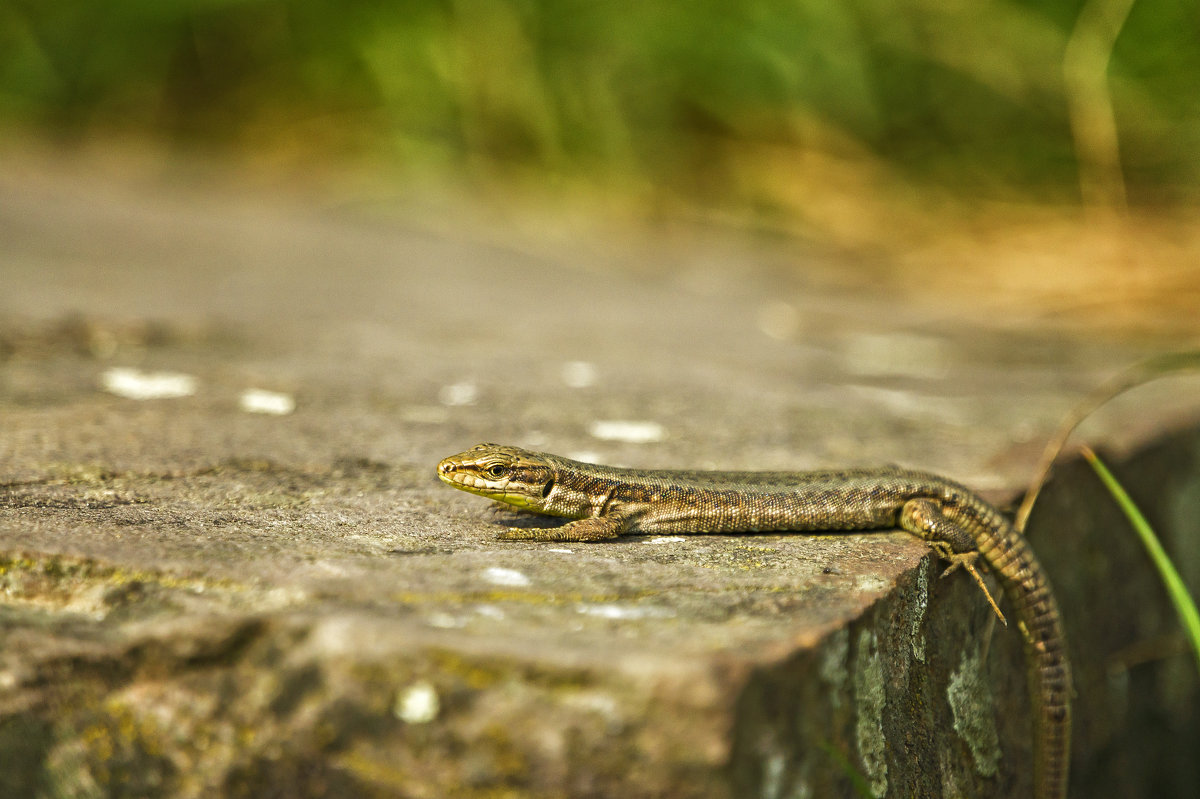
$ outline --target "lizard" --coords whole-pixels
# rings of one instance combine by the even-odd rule
[[[869,531],[900,528],[924,540],[939,556],[951,563],[945,574],[961,567],[970,572],[989,594],[975,567],[981,559],[995,575],[1014,612],[1023,640],[1032,710],[1034,753],[1033,782],[1035,799],[1064,799],[1069,772],[1071,672],[1060,614],[1048,577],[1026,539],[999,510],[959,483],[928,473],[894,466],[793,472],[646,470],[597,465],[516,447],[486,443],[439,461],[436,475],[449,486],[491,499],[511,509],[573,520],[554,528],[507,528],[497,536],[503,540],[590,542],[610,540],[627,533],[666,534]]]

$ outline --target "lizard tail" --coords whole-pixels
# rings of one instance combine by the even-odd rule
[[[1060,612],[1046,575],[1027,541],[1012,529],[1001,563],[992,564],[1015,611],[1018,626],[1023,636],[1034,727],[1034,795],[1036,799],[1062,799],[1066,796],[1070,758],[1071,715],[1070,708],[1071,676]]]

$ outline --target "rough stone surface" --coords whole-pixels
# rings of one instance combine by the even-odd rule
[[[11,171],[0,184],[0,796],[804,797],[861,795],[1026,796],[1030,764],[1027,699],[1016,632],[993,628],[977,589],[961,574],[945,580],[922,544],[903,534],[642,538],[591,546],[498,543],[484,502],[441,486],[432,474],[437,458],[487,439],[626,465],[778,469],[891,462],[940,471],[1006,501],[1027,481],[1042,440],[1082,393],[1125,364],[1178,343],[1007,324],[973,308],[842,287],[839,263],[791,248],[696,232],[696,241],[622,246],[595,238],[564,244],[500,239],[447,219],[436,229],[218,194],[189,193]],[[1200,738],[1196,675],[1151,567],[1084,466],[1066,466],[1035,512],[1031,533],[1060,593],[1078,676],[1075,795],[1194,795],[1200,785],[1194,741]],[[1173,550],[1190,585],[1200,585],[1198,383],[1182,378],[1142,389],[1090,419],[1083,436],[1106,447]],[[596,421],[655,422],[661,441],[598,439]],[[244,410],[251,389],[287,396],[295,410],[281,415]],[[129,388],[180,387],[182,396],[133,400]]]

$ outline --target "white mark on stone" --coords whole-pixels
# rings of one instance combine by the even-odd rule
[[[542,430],[532,429],[525,433],[524,439],[521,443],[527,448],[537,450],[545,447],[548,440],[547,436]]]
[[[687,538],[680,536],[659,536],[646,540],[645,543],[650,544],[659,544],[670,543],[685,542]]]
[[[998,732],[995,726],[994,705],[990,684],[984,673],[984,665],[978,646],[964,649],[958,668],[951,673],[947,691],[947,696],[954,720],[953,725],[955,730],[967,743],[977,770],[982,776],[989,777],[996,775],[1001,757]]]
[[[772,301],[761,306],[758,311],[756,320],[759,330],[772,339],[784,341],[795,339],[799,331],[801,318],[798,311],[792,304],[781,301]]]
[[[613,420],[599,420],[593,422],[589,428],[590,434],[597,439],[630,443],[651,443],[661,441],[666,438],[666,430],[661,424],[651,421]]]
[[[479,399],[479,391],[477,386],[473,381],[465,380],[457,383],[446,385],[439,392],[439,401],[445,406],[464,406],[473,404]]]
[[[565,554],[573,554],[573,550],[564,548],[547,548],[546,551],[551,552]]]
[[[621,717],[619,705],[613,697],[607,694],[592,691],[565,695],[562,699],[564,705],[595,713],[601,716],[610,724],[617,724],[621,723]]]
[[[100,379],[104,391],[129,399],[142,400],[177,398],[189,396],[197,392],[198,380],[190,375],[172,372],[144,372],[138,369],[114,367],[105,371]]]
[[[920,568],[917,575],[916,592],[910,625],[910,638],[914,659],[921,663],[925,663],[925,639],[922,633],[921,628],[929,600],[928,569]]]
[[[787,762],[785,756],[781,753],[776,751],[767,756],[763,765],[762,796],[766,799],[780,799],[782,792],[783,780]]]
[[[863,592],[878,593],[886,590],[892,585],[888,581],[878,577],[872,576],[862,576],[857,581],[857,588]]]
[[[634,606],[611,604],[585,604],[577,606],[577,611],[581,614],[601,618],[615,620],[632,620],[648,618],[666,618],[675,616],[673,611],[663,608]]]
[[[466,624],[465,620],[460,617],[448,613],[440,612],[430,613],[426,620],[429,626],[440,629],[462,629]]]
[[[339,577],[344,577],[350,574],[350,570],[344,563],[324,559],[316,561],[312,564],[312,569],[329,575],[333,575]]]
[[[818,662],[818,673],[822,680],[832,688],[831,699],[832,706],[836,709],[841,707],[846,689],[846,684],[848,672],[847,663],[849,656],[849,632],[843,628],[830,634],[821,650],[820,658]]]
[[[525,587],[531,585],[530,579],[520,571],[499,567],[489,567],[483,571],[483,576],[484,580],[494,585],[513,587]]]
[[[874,634],[869,630],[863,630],[858,637],[854,668],[854,685],[855,701],[858,711],[855,724],[856,744],[872,793],[877,796],[886,796],[888,786],[887,771],[887,752],[889,747],[883,725],[883,713],[885,702],[885,681],[883,663]]]
[[[287,415],[293,412],[295,408],[294,398],[289,394],[252,388],[243,391],[239,398],[239,406],[244,412],[274,415]]]
[[[427,681],[422,680],[412,684],[398,695],[394,708],[394,713],[396,717],[409,724],[423,724],[428,723],[436,719],[440,711],[440,702],[438,694],[434,686]]]
[[[501,620],[507,617],[505,612],[498,607],[493,605],[484,604],[478,605],[474,608],[475,613],[486,618],[494,620]]]
[[[974,418],[973,410],[967,402],[950,397],[942,397],[920,392],[863,385],[847,385],[846,390],[864,401],[873,403],[894,414],[916,419],[935,418],[959,425],[969,424]]]
[[[571,361],[564,364],[561,371],[561,378],[568,387],[579,389],[590,387],[596,383],[598,376],[598,370],[593,364],[585,361]]]

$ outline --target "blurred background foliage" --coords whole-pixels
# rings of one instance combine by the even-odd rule
[[[0,126],[69,144],[131,134],[187,151],[270,154],[283,169],[305,170],[317,163],[373,164],[392,175],[587,187],[604,192],[739,209],[762,219],[800,217],[828,192],[870,192],[884,172],[892,189],[936,192],[943,197],[1076,205],[1087,203],[1177,206],[1195,201],[1200,183],[1200,6],[1192,0],[914,0],[769,0],[613,3],[596,0],[339,0],[125,0],[3,0],[0,4]]]

